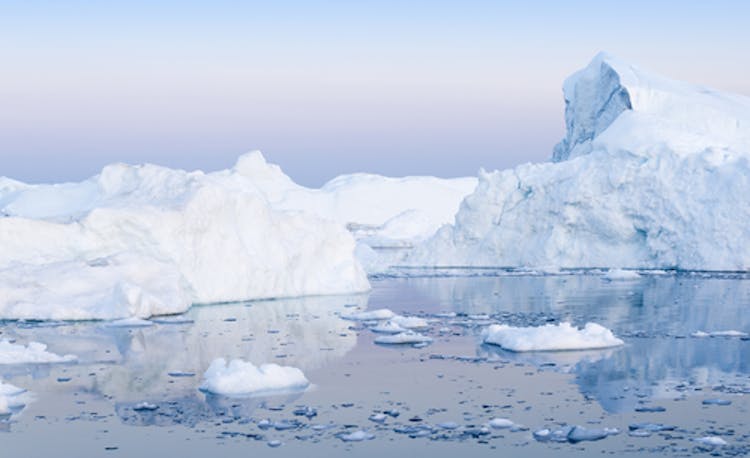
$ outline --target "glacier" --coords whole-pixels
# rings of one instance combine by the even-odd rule
[[[275,165],[268,163],[259,151],[242,155],[231,169],[210,173],[176,170],[149,164],[139,165],[111,164],[94,177],[77,183],[31,185],[0,177],[0,319],[55,319],[70,320],[139,318],[183,312],[193,304],[299,296],[355,293],[369,291],[369,282],[356,254],[375,246],[408,246],[430,236],[440,226],[451,221],[463,197],[472,191],[478,180],[423,177],[392,178],[366,174],[342,175],[316,190],[297,185]]]
[[[415,249],[401,264],[413,266],[553,266],[561,268],[610,267],[614,268],[743,271],[750,268],[750,249],[747,226],[750,210],[750,98],[663,78],[604,53],[597,55],[587,67],[568,78],[563,86],[567,135],[554,149],[552,162],[523,165],[504,171],[480,172],[477,189],[462,202],[454,224],[443,228]]]

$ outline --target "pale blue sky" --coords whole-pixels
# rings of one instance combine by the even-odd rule
[[[302,184],[317,185],[342,172],[367,171],[390,174],[474,175],[479,168],[505,168],[522,162],[546,160],[563,131],[562,80],[603,50],[667,76],[750,95],[749,2],[714,2],[488,1],[289,1],[257,2],[203,1],[0,1],[0,174],[28,181],[78,180],[89,176],[111,161],[150,162],[186,168],[220,169],[231,165],[239,154],[257,148]]]

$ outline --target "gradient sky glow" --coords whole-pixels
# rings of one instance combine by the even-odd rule
[[[564,131],[561,81],[602,50],[669,77],[750,95],[750,1],[681,2],[521,1],[275,1],[271,2],[189,1],[0,1],[0,174],[31,182],[81,180],[111,162],[149,162],[190,169],[214,170],[231,166],[240,153],[259,148],[299,183],[316,186],[340,173],[367,171],[392,175],[425,174],[444,176],[474,175],[479,168],[505,168],[522,162],[546,160]]]

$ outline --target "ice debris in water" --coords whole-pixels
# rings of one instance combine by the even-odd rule
[[[26,391],[26,390],[4,382],[0,381],[0,420],[4,420],[11,416],[15,412],[22,410],[26,406],[22,396]]]
[[[505,429],[513,427],[515,423],[508,419],[502,418],[493,418],[487,423],[491,428],[498,429]]]
[[[114,328],[121,327],[149,327],[154,325],[155,322],[135,317],[130,318],[121,319],[107,322],[105,326]]]
[[[280,366],[276,364],[265,364],[258,366],[240,359],[235,359],[228,363],[222,357],[214,360],[204,374],[204,381],[199,388],[203,391],[231,396],[271,394],[280,392],[299,391],[306,389],[310,383],[299,368]]]
[[[397,315],[390,319],[391,322],[403,328],[410,329],[423,329],[429,327],[429,323],[425,319],[417,317],[408,317]]]
[[[602,279],[610,281],[621,281],[636,280],[641,278],[640,274],[636,272],[631,270],[617,269],[609,269],[602,277]]]
[[[144,401],[135,405],[133,408],[134,411],[153,411],[158,409],[159,407],[158,405],[149,403]]]
[[[483,331],[483,342],[490,344],[497,345],[507,350],[516,352],[539,351],[558,351],[599,349],[619,346],[625,344],[622,340],[614,336],[612,331],[596,323],[587,323],[583,329],[574,328],[570,323],[565,322],[557,325],[549,324],[538,327],[513,327],[506,325],[492,325]]]
[[[725,446],[729,444],[726,441],[720,437],[716,436],[707,436],[703,437],[694,439],[694,441],[699,443],[703,445],[714,446]]]
[[[351,433],[343,433],[336,436],[344,442],[358,442],[367,440],[371,440],[375,438],[375,435],[367,432],[363,430],[358,430]]]
[[[431,337],[411,331],[407,331],[396,334],[390,335],[382,335],[375,338],[375,343],[382,344],[393,344],[397,345],[402,344],[424,344],[433,342]]]
[[[392,321],[386,321],[386,322],[378,324],[369,328],[372,332],[384,334],[397,334],[408,330],[404,328]]]
[[[696,338],[717,337],[747,337],[748,333],[736,330],[725,330],[723,331],[712,331],[714,332],[697,331],[691,334],[691,336]]]
[[[366,311],[354,313],[342,316],[342,318],[349,320],[356,321],[365,321],[388,320],[392,318],[397,315],[392,311],[388,309],[378,309],[376,310]]]
[[[733,403],[729,400],[721,399],[715,398],[717,399],[706,399],[702,401],[703,406],[704,405],[709,405],[726,406],[730,405]]]
[[[595,441],[603,439],[611,435],[619,434],[619,430],[615,428],[590,429],[580,426],[567,426],[559,429],[551,430],[546,428],[539,430],[533,432],[533,437],[540,442],[565,442],[576,443],[584,441]]]
[[[0,364],[10,365],[13,364],[33,364],[62,363],[77,361],[76,355],[67,354],[62,356],[46,351],[47,345],[37,342],[29,342],[26,346],[19,344],[11,343],[7,338],[0,341]]]

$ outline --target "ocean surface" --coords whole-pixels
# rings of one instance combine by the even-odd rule
[[[51,456],[226,456],[403,456],[410,452],[437,456],[599,456],[606,454],[681,456],[704,455],[738,456],[750,454],[750,338],[750,281],[745,274],[656,273],[631,281],[606,281],[594,271],[552,275],[489,270],[414,277],[375,278],[370,295],[319,297],[199,306],[180,316],[156,318],[152,327],[112,327],[102,322],[0,322],[0,339],[44,342],[53,353],[78,355],[76,364],[0,365],[1,380],[28,390],[25,408],[0,421],[2,457]],[[592,321],[609,327],[626,345],[602,351],[512,353],[481,342],[481,331],[492,322],[530,327],[566,321],[579,325]],[[313,385],[305,391],[261,397],[227,398],[198,391],[204,370],[216,358],[242,358],[257,364],[269,362],[301,368]],[[341,318],[356,311],[381,308],[429,320],[429,328],[420,332],[434,339],[428,346],[378,345],[366,324]],[[489,422],[495,417],[512,421],[512,427],[494,428]],[[715,446],[700,440],[707,437],[727,443]]]

